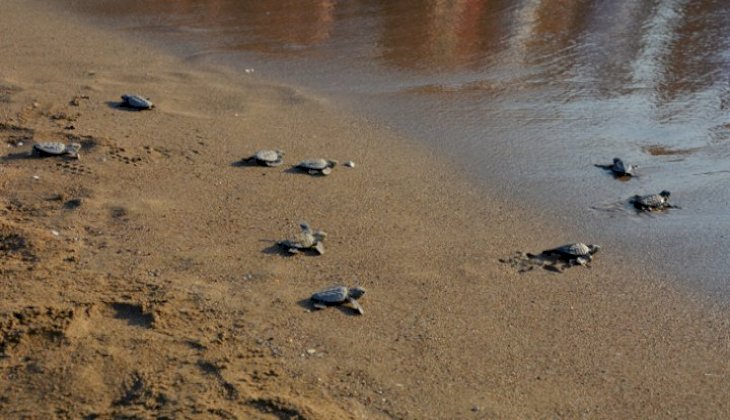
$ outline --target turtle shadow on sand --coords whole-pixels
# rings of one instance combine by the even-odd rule
[[[252,162],[245,160],[238,160],[231,163],[230,166],[235,167],[255,167],[262,168],[264,167],[254,162]]]
[[[0,161],[12,161],[16,160],[27,159],[32,157],[29,152],[13,152],[15,153],[10,153],[0,158]]]
[[[42,159],[51,158],[64,160],[71,161],[75,161],[79,159],[69,155],[43,155],[33,154],[29,152],[13,152],[15,153],[10,153],[4,156],[0,157],[0,161],[4,162],[8,162],[18,160],[32,159],[33,160],[38,159]]]
[[[508,264],[520,274],[534,270],[536,268],[541,268],[545,270],[558,273],[562,273],[566,269],[574,265],[560,260],[558,257],[539,254],[538,255],[517,251],[511,256],[499,259],[500,263]]]
[[[312,177],[327,177],[327,174],[321,173],[311,173],[309,170],[295,166],[286,169],[282,172],[289,174],[306,175]]]
[[[283,171],[284,173],[293,174],[308,175],[312,176],[307,171],[301,168],[294,166],[288,168]]]
[[[284,249],[275,242],[277,241],[269,240],[264,241],[268,243],[273,243],[273,245],[270,245],[262,249],[262,253],[269,255],[278,255],[284,257],[292,257],[296,254],[291,254],[285,249]]]
[[[329,305],[326,309],[316,308],[314,304],[310,297],[305,299],[300,299],[297,303],[299,306],[311,312],[318,312],[320,311],[337,309],[342,313],[349,316],[359,316],[361,315],[357,310],[346,303]]]
[[[262,165],[254,160],[240,159],[230,163],[230,167],[243,168],[255,168],[264,169],[273,168],[276,166],[270,166]]]
[[[309,250],[309,249],[302,250],[297,253],[292,253],[286,248],[277,243],[280,241],[270,240],[261,240],[270,244],[273,243],[273,244],[263,248],[261,252],[268,255],[278,255],[284,257],[294,257],[298,255],[304,255],[312,257],[322,255],[313,249]]]

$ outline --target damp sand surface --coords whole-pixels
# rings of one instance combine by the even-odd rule
[[[534,252],[572,240],[570,233],[472,183],[454,161],[389,128],[343,110],[326,98],[289,85],[256,79],[230,69],[183,59],[95,28],[36,1],[5,1],[0,19],[4,64],[0,68],[0,139],[6,148],[1,167],[0,326],[0,412],[3,416],[296,418],[645,417],[723,417],[729,412],[728,312],[672,279],[604,248],[589,268],[575,267],[559,273],[538,269],[523,273],[499,260],[519,250]],[[306,300],[313,291],[338,282],[366,287],[361,317],[344,307],[314,312]],[[286,257],[273,244],[294,233],[302,219],[328,232],[326,255]],[[27,159],[32,142],[62,140],[82,143],[81,159]],[[288,169],[296,160],[318,156],[357,162],[354,168],[337,167],[329,177],[314,177]],[[269,168],[240,165],[240,159],[263,147],[285,150],[286,166]],[[131,91],[150,97],[157,108],[138,113],[118,107],[120,94]]]

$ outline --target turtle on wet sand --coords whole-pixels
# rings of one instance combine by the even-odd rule
[[[577,243],[563,245],[555,248],[542,251],[541,256],[555,257],[572,265],[573,264],[585,265],[592,260],[594,254],[600,250],[600,246],[595,244],[587,245],[581,242]]]
[[[664,190],[657,194],[643,195],[644,196],[637,195],[633,196],[630,201],[636,209],[643,211],[658,211],[666,209],[676,207],[670,204],[668,200],[671,194],[668,190]]]
[[[150,100],[139,95],[133,94],[124,94],[121,96],[122,102],[121,106],[123,107],[130,108],[138,110],[148,110],[153,108],[154,104]]]
[[[325,250],[323,243],[327,235],[326,232],[320,231],[322,230],[313,231],[307,222],[302,222],[300,225],[301,231],[297,237],[292,239],[287,239],[277,242],[277,244],[291,254],[296,254],[303,251],[312,250],[320,255],[324,254]]]
[[[259,150],[253,155],[247,158],[241,159],[245,162],[253,163],[257,164],[261,166],[273,167],[281,165],[283,161],[284,152],[279,150]]]
[[[295,167],[307,172],[311,175],[328,175],[332,172],[332,168],[336,166],[338,162],[334,160],[329,160],[321,158],[313,159],[304,160],[300,162]]]
[[[365,294],[365,289],[358,287],[349,288],[341,285],[337,285],[319,291],[313,294],[310,299],[312,302],[315,309],[324,309],[328,306],[336,305],[340,305],[348,302],[360,315],[364,314],[364,310],[357,301],[357,300]]]
[[[80,159],[79,152],[82,146],[78,143],[72,143],[66,144],[62,142],[43,142],[34,144],[31,152],[31,156],[37,157],[60,156],[65,155],[76,159]]]
[[[601,165],[597,164],[594,166],[601,168],[609,170],[617,177],[631,177],[635,176],[634,167],[633,165],[626,163],[620,158],[614,158],[612,165]]]

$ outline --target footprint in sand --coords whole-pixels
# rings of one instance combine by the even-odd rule
[[[92,175],[93,173],[90,168],[76,161],[64,161],[56,163],[56,168],[64,173],[75,175]]]
[[[144,163],[144,159],[140,156],[130,155],[125,148],[121,147],[112,147],[108,153],[110,159],[116,161],[126,164],[131,165],[138,166]]]
[[[10,123],[6,123],[0,122],[0,140],[11,146],[16,147],[31,143],[34,136],[34,130],[29,128],[20,126]]]
[[[7,103],[11,102],[12,96],[22,90],[21,88],[5,81],[0,81],[0,103]]]

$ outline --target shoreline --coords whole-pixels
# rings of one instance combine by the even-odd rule
[[[86,146],[80,161],[5,159],[3,230],[26,238],[28,258],[6,252],[1,317],[4,378],[3,414],[67,412],[71,415],[207,415],[261,417],[279,414],[313,418],[487,416],[711,416],[728,412],[728,318],[726,310],[707,308],[615,255],[602,252],[591,270],[576,268],[557,276],[546,271],[520,275],[496,261],[525,246],[560,234],[527,214],[484,198],[436,153],[373,124],[335,111],[327,102],[292,88],[251,81],[228,70],[196,66],[83,24],[69,25],[36,3],[13,1],[2,18],[5,38],[16,41],[7,56],[14,67],[0,72],[4,95],[3,140],[25,135],[25,145],[7,152],[25,153],[31,140],[78,139]],[[238,159],[273,144],[285,150],[287,163],[321,154],[358,163],[354,169],[337,168],[331,177],[317,178],[275,170],[235,167]],[[344,311],[307,312],[305,300],[316,289],[335,282],[358,283],[367,288],[364,317],[350,316]],[[273,242],[294,233],[300,219],[329,232],[327,255],[289,259],[268,251]],[[129,89],[152,97],[158,108],[150,113],[125,112],[108,105]],[[56,39],[43,41],[30,28],[45,25]],[[75,95],[90,96],[77,107],[67,104]],[[70,211],[63,204],[78,197],[82,207]],[[40,393],[47,393],[41,405],[31,403]]]

